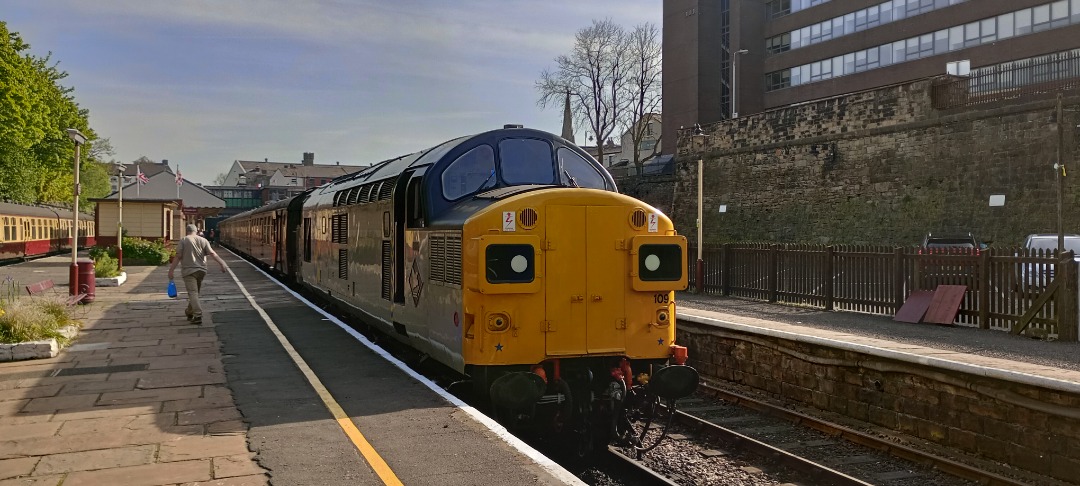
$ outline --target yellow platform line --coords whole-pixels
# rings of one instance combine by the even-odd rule
[[[390,486],[403,486],[403,484],[389,466],[371,445],[315,374],[283,334],[266,312],[256,302],[254,298],[247,290],[232,270],[228,267],[228,272],[250,304],[258,313],[315,390],[324,404],[331,413],[343,431],[384,484]]]

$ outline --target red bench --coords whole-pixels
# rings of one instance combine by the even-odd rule
[[[51,278],[43,281],[25,286],[28,295],[34,296],[39,294],[54,287],[55,285]],[[75,305],[82,301],[87,295],[86,293],[82,293],[70,296],[66,300],[67,305]]]

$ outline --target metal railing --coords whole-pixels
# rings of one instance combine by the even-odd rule
[[[947,109],[983,103],[988,103],[1034,95],[1052,93],[1080,89],[1080,48],[976,69],[966,76],[949,76],[936,79],[932,85],[932,102],[935,109]]]
[[[834,310],[894,316],[914,290],[935,290],[938,285],[964,285],[966,289],[955,323],[959,325],[1017,332],[1026,328],[1063,340],[1077,341],[1077,265],[1070,253],[1059,255],[1053,252],[1020,248],[966,249],[927,249],[873,245],[847,245],[839,246],[748,243],[706,247],[703,253],[705,271],[701,289],[705,293]],[[696,263],[692,257],[689,262],[690,291],[699,291],[694,269]],[[688,254],[696,256],[696,248],[691,247]]]

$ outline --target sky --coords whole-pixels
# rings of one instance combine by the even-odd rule
[[[449,139],[514,124],[561,133],[562,106],[539,109],[535,83],[543,69],[554,69],[556,56],[570,52],[576,32],[605,17],[629,29],[642,23],[662,24],[662,0],[0,0],[0,20],[29,43],[34,56],[50,54],[69,75],[61,84],[74,88],[75,100],[90,113],[90,127],[101,137],[109,137],[119,162],[130,162],[141,156],[179,166],[185,179],[209,185],[236,160],[301,162],[303,152],[314,152],[316,164],[364,165],[431,147]],[[579,144],[585,132],[575,126]]]

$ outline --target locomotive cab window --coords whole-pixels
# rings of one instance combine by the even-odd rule
[[[451,201],[473,194],[486,187],[493,187],[498,184],[493,149],[487,145],[481,145],[470,150],[453,161],[442,174],[443,197]]]
[[[560,183],[565,186],[601,189],[607,189],[605,178],[595,166],[577,153],[567,148],[559,148],[557,152]]]
[[[499,154],[501,175],[507,184],[554,184],[555,182],[552,164],[552,147],[548,142],[534,139],[506,139],[499,142]]]
[[[408,183],[407,194],[407,227],[412,228],[423,228],[425,225],[425,208],[423,200],[423,185],[422,187],[423,178],[414,176]]]

